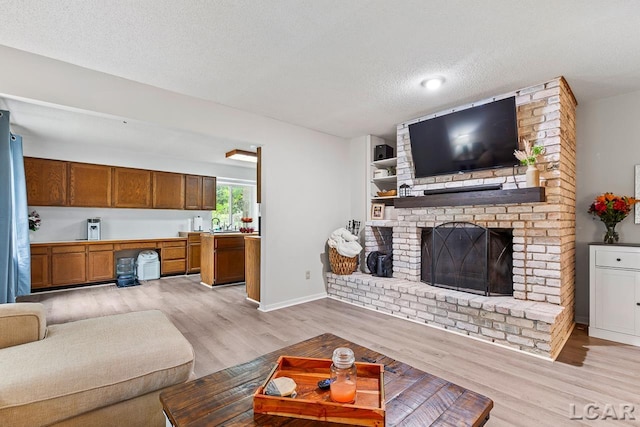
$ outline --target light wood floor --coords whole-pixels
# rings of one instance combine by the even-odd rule
[[[570,413],[581,415],[585,404],[596,403],[602,408],[606,405],[634,404],[634,416],[640,420],[640,348],[589,338],[583,330],[577,329],[556,362],[547,361],[439,330],[329,299],[312,302],[267,313],[258,311],[255,305],[245,300],[245,286],[232,286],[210,289],[199,284],[199,275],[146,282],[140,286],[125,289],[110,285],[36,294],[21,300],[42,302],[46,306],[49,323],[61,323],[85,318],[146,309],[160,309],[170,318],[192,344],[196,354],[195,374],[201,376],[252,359],[260,355],[325,332],[330,332],[490,397],[495,403],[488,426],[571,426],[640,425],[640,421],[591,421],[570,420]],[[576,409],[571,413],[570,404],[574,404]]]

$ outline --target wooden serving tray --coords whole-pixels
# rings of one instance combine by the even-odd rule
[[[278,362],[265,381],[255,392],[253,396],[253,411],[257,413],[365,426],[385,426],[385,404],[383,375],[384,371],[384,365],[380,364],[356,362],[357,372],[357,383],[356,399],[353,404],[336,403],[331,400],[329,390],[320,390],[317,386],[318,381],[329,378],[330,374],[331,359],[325,359],[285,356],[280,356]],[[294,380],[297,385],[297,394],[296,398],[264,395],[264,388],[271,378],[288,377]]]

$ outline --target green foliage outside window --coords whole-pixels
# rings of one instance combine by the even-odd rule
[[[219,228],[224,229],[226,224],[230,228],[237,229],[240,225],[242,217],[251,216],[252,188],[247,186],[221,185],[217,186],[216,205],[216,210],[212,212],[212,219],[217,219],[212,221],[212,228],[217,228],[219,219]]]

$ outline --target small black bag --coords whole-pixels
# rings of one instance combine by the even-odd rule
[[[379,251],[375,251],[370,253],[367,257],[366,263],[368,268],[372,275],[380,277],[392,277],[393,268],[392,267],[392,256]]]

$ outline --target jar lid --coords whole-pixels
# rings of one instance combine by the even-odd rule
[[[340,347],[342,348],[336,348],[333,353],[332,362],[337,368],[344,369],[351,367],[355,361],[355,356],[352,350],[349,348]]]

